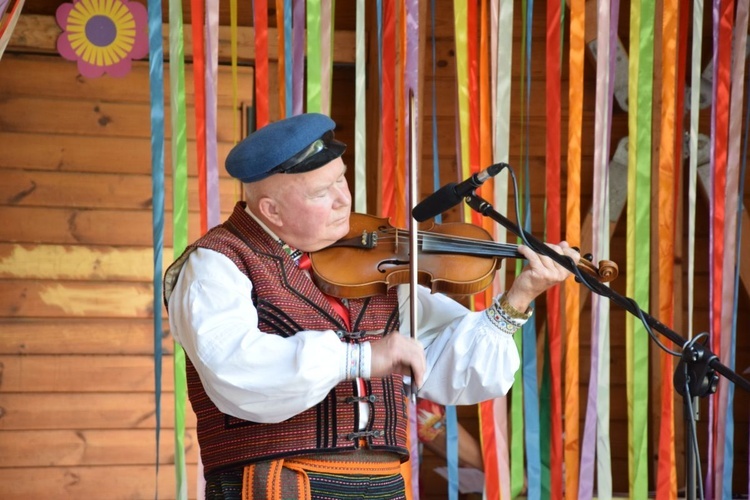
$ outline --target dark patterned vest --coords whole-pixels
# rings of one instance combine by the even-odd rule
[[[197,417],[197,429],[202,460],[207,475],[218,470],[276,458],[356,449],[364,444],[370,449],[394,452],[406,459],[407,411],[401,375],[366,380],[366,399],[369,405],[369,420],[365,429],[359,430],[359,400],[355,381],[346,381],[339,384],[317,405],[281,423],[269,424],[246,421],[221,413],[208,397],[192,364],[188,359],[187,364],[188,395]],[[165,274],[165,297],[169,296],[180,269],[191,251],[198,246],[226,254],[253,283],[253,301],[258,313],[259,327],[263,332],[287,337],[301,330],[324,330],[345,331],[346,327],[324,295],[286,253],[244,210],[244,203],[239,202],[226,223],[214,228],[187,249]],[[348,301],[353,332],[392,332],[398,328],[398,304],[395,289],[386,295]],[[359,342],[376,339],[370,335],[342,337],[342,341]]]

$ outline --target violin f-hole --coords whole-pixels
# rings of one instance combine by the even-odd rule
[[[396,267],[410,264],[408,260],[406,261],[395,259],[385,259],[387,260],[380,261],[377,266],[377,270],[381,273],[385,274],[385,273],[389,271],[385,268],[388,266],[392,266]]]

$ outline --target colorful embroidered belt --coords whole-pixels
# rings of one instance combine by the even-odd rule
[[[382,476],[401,474],[401,461],[397,454],[361,450],[350,453],[322,454],[310,456],[296,457],[267,461],[249,465],[244,468],[242,495],[243,500],[263,499],[278,500],[293,498],[309,500],[311,496],[310,482],[307,472],[343,475]]]

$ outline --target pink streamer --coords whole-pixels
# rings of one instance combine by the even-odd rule
[[[217,144],[217,89],[219,17],[219,7],[218,2],[206,0],[205,50],[206,72],[205,77],[206,99],[206,153],[207,157],[206,172],[206,198],[207,230],[219,224],[221,216],[220,211],[219,176]]]
[[[404,81],[404,101],[406,108],[405,116],[409,117],[407,122],[416,124],[419,123],[418,109],[419,109],[418,81],[419,35],[419,4],[418,0],[408,0],[406,4],[406,59]],[[409,94],[411,91],[414,101],[414,108],[416,116],[413,117],[409,116]],[[411,160],[409,147],[404,153],[406,157],[405,162],[408,166]],[[407,185],[414,180],[409,179],[409,170],[407,167],[406,171],[407,179],[406,178]],[[407,206],[411,206],[412,203],[417,201],[406,199]],[[419,146],[414,145],[415,149]]]
[[[604,64],[597,64],[597,81],[596,98],[597,116],[596,120],[595,177],[604,176],[604,180],[595,180],[595,185],[608,186],[608,165],[614,90],[615,62],[615,53],[619,39],[617,35],[617,28],[619,17],[619,1],[615,0],[608,5],[605,1],[598,9],[599,27],[597,38],[600,42],[598,49],[601,56],[598,61],[609,61],[609,68]],[[608,349],[608,339],[599,337],[600,320],[597,312],[603,299],[597,295],[592,295],[592,328],[590,374],[579,480],[579,498],[593,499],[594,473],[598,441],[603,438],[598,436],[597,411],[600,404],[605,405],[607,401],[598,402],[599,368],[601,361],[599,357],[599,349]],[[607,228],[601,227],[609,222],[596,213],[602,209],[608,201],[607,193],[596,189],[594,193],[593,242],[593,248],[600,255],[604,254],[600,251],[604,245],[600,236]],[[605,52],[611,56],[606,57]]]
[[[305,0],[294,0],[293,5],[293,114],[296,115],[302,114],[304,101],[303,97],[304,73],[305,37],[305,24],[306,20],[305,9]]]
[[[706,500],[713,499],[715,457],[714,452],[716,447],[715,438],[715,421],[716,403],[714,395],[709,395],[708,448],[708,463],[704,491]],[[716,102],[717,78],[718,80],[717,69],[719,58],[718,48],[719,40],[719,25],[721,0],[714,0],[712,9],[713,59],[713,69],[712,80],[713,84],[712,93],[712,102]],[[710,117],[711,124],[710,157],[710,185],[712,191],[714,184],[715,153],[714,130],[716,119],[716,107],[712,105]],[[711,225],[709,232],[709,262],[714,263],[714,240],[713,235],[714,203],[709,203],[709,210]],[[709,283],[709,297],[713,297],[713,275],[715,271],[711,267]],[[714,312],[713,307],[709,307],[709,324],[714,325]],[[711,332],[711,342],[714,342],[714,332]]]
[[[320,27],[321,45],[321,110],[323,114],[331,114],[331,93],[332,89],[331,80],[331,73],[332,67],[331,63],[332,51],[331,46],[332,40],[333,20],[331,10],[331,0],[321,0],[321,23]]]

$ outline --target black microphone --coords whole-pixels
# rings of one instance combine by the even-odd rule
[[[501,172],[504,168],[508,166],[506,163],[497,163],[459,183],[450,183],[445,185],[415,206],[412,211],[412,217],[418,222],[422,222],[435,216],[447,210],[460,203],[463,198],[482,185],[485,181]]]

